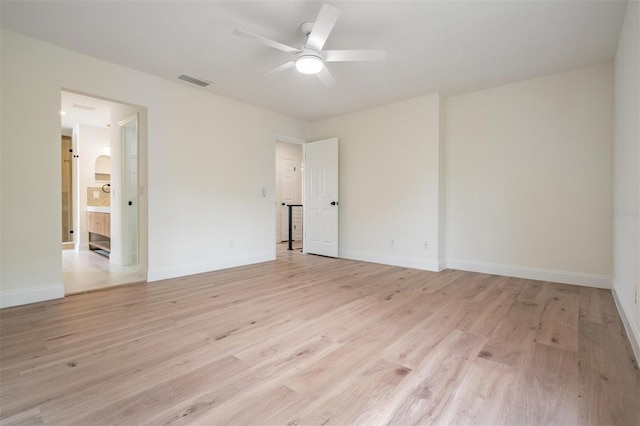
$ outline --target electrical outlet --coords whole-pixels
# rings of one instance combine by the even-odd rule
[[[93,198],[96,199],[100,198],[99,191],[93,191]]]
[[[395,246],[395,241],[396,240],[392,239],[390,241],[390,246]]]
[[[424,240],[426,241],[423,241],[423,247],[424,249],[428,249],[429,247],[428,241]]]

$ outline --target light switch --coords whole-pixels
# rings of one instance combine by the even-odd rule
[[[93,191],[93,198],[96,199],[100,198],[99,191]]]

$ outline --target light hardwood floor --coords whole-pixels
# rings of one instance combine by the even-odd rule
[[[1,311],[0,420],[2,425],[25,424],[93,425],[190,424],[274,424],[278,425],[329,424],[425,424],[546,425],[555,424],[640,425],[640,376],[609,291],[451,270],[438,273],[280,251],[277,261],[148,284],[129,285]]]

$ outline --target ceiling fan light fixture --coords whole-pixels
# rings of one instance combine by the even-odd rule
[[[316,74],[320,72],[324,66],[323,61],[319,57],[311,55],[305,55],[298,58],[295,63],[296,68],[300,73],[307,74]]]

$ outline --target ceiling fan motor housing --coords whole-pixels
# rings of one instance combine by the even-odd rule
[[[315,23],[313,22],[307,21],[309,22],[305,22],[300,25],[300,30],[307,38],[309,35],[312,31]]]
[[[313,57],[318,59],[323,62],[324,62],[324,58],[322,54],[312,49],[307,48],[303,48],[300,52],[296,54],[296,60],[297,60],[303,57]]]

